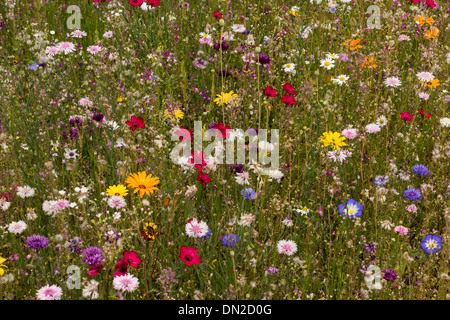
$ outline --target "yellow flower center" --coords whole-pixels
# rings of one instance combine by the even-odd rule
[[[323,64],[326,66],[330,66],[331,63],[328,61],[327,61]]]
[[[289,64],[286,65],[287,68],[291,68],[291,65]]]

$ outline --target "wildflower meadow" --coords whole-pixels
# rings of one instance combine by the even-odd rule
[[[3,0],[0,9],[0,300],[450,300],[450,85],[450,2],[443,0],[286,0],[274,1],[188,0]]]

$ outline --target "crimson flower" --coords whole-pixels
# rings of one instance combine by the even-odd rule
[[[113,277],[122,276],[122,275],[126,275],[128,272],[127,267],[128,269],[128,264],[125,258],[121,258],[116,265],[115,268],[116,271],[113,273]]]
[[[145,128],[145,124],[142,118],[140,117],[132,116],[131,119],[132,120],[126,121],[126,124],[130,126],[133,131],[137,129],[138,128]]]
[[[407,0],[414,3],[412,4],[417,4],[420,0]]]
[[[229,129],[232,129],[228,126],[224,126],[224,124],[225,123],[221,122],[220,123],[212,127],[213,128],[221,131],[222,135],[222,139],[223,138],[227,139],[229,135]]]
[[[11,201],[12,197],[12,194],[10,193],[2,193],[0,196],[0,198],[3,198],[7,201]]]
[[[201,260],[200,256],[197,256],[197,252],[198,253],[196,249],[192,247],[188,247],[184,246],[180,249],[180,254],[179,258],[185,263],[189,266],[191,266],[195,264],[199,264],[201,261]]]
[[[213,14],[213,18],[214,17],[218,19],[221,19],[222,15],[222,14],[217,11],[216,10]]]
[[[266,97],[277,97],[277,90],[270,86],[268,86],[264,89],[264,93]]]
[[[404,113],[400,113],[402,120],[406,121],[407,122],[411,121],[411,120],[415,117],[407,112],[402,112]]]
[[[435,8],[437,5],[435,1],[431,0],[427,0],[426,2],[427,3],[425,4],[431,8]]]
[[[203,152],[191,151],[191,158],[189,158],[189,163],[194,164],[195,168],[201,171],[204,166],[205,168],[207,164],[204,160],[204,154]],[[195,163],[199,161],[200,161],[201,159],[201,163]]]
[[[186,140],[187,141],[192,141],[192,134],[193,134],[192,130],[187,129],[186,127],[180,126],[180,127],[177,131],[173,132],[180,137],[180,140],[178,141],[182,142],[185,138]]]
[[[425,116],[425,112],[422,108],[420,111],[420,114],[425,117],[425,119],[427,119],[431,117],[432,115],[433,114],[429,113]]]
[[[140,259],[135,251],[125,251],[124,253],[124,257],[123,259],[131,266],[135,268],[137,268],[141,262],[141,259]]]
[[[212,181],[209,176],[208,174],[205,174],[201,171],[199,171],[198,174],[198,176],[196,180],[201,182],[204,185],[202,186],[206,186],[206,184]]]
[[[97,3],[101,1],[102,2],[106,2],[106,0],[93,0],[93,2]]]
[[[285,93],[293,95],[295,94],[295,88],[289,83],[287,83],[283,85],[283,89],[287,92]]]
[[[160,4],[159,0],[149,0],[145,1],[148,2],[146,3],[152,7],[156,7],[160,5]]]
[[[143,0],[127,0],[129,1],[131,5],[136,7],[137,6],[141,6],[143,4]]]
[[[296,104],[296,103],[295,99],[291,96],[285,95],[283,95],[282,99],[282,103],[283,103],[287,105],[291,105]]]
[[[94,277],[97,273],[101,271],[102,267],[102,265],[100,264],[96,264],[94,265],[88,265],[92,268],[86,273],[90,276]]]

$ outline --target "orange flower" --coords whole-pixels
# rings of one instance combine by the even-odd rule
[[[363,68],[376,68],[377,66],[376,62],[375,62],[373,57],[365,57],[360,63]]]
[[[424,25],[426,20],[425,19],[422,13],[420,16],[416,16],[414,19],[414,21],[421,25],[422,26]]]
[[[341,45],[348,46],[351,51],[352,49],[352,51],[363,47],[358,43],[362,40],[358,39],[353,40],[351,39],[347,39],[346,41],[341,44]]]
[[[433,16],[429,16],[431,17],[427,17],[426,22],[428,24],[431,26],[435,21],[433,20]]]
[[[425,37],[425,38],[429,39],[433,39],[438,36],[439,33],[439,29],[435,27],[431,26],[430,29],[431,30],[426,30],[424,35]]]
[[[142,198],[144,194],[153,194],[154,190],[160,190],[154,186],[160,183],[159,177],[152,177],[152,173],[147,176],[145,171],[136,173],[132,174],[127,178],[126,182],[130,188],[135,188],[134,194],[135,193],[139,192],[140,197]]]
[[[434,80],[427,82],[426,83],[427,86],[431,88],[433,88],[439,86],[440,84],[438,79],[434,79]]]

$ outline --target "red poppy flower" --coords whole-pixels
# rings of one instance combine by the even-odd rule
[[[98,264],[94,265],[88,265],[92,268],[87,272],[88,275],[93,277],[94,276],[99,272],[101,271],[102,267],[102,265],[101,264]]]
[[[411,121],[411,120],[415,117],[407,112],[402,112],[404,113],[400,113],[402,120],[406,121],[407,122]]]
[[[208,174],[205,174],[201,171],[199,171],[198,176],[196,180],[201,182],[204,185],[202,186],[206,186],[206,184],[212,181],[209,176]]]
[[[407,0],[414,3],[415,4],[416,4],[421,0]]]
[[[291,105],[296,104],[296,103],[295,99],[291,96],[285,95],[283,95],[282,99],[282,103],[283,103],[287,105]]]
[[[152,7],[156,7],[160,5],[160,4],[159,0],[149,0],[145,1],[148,2],[146,3]]]
[[[420,111],[420,114],[425,117],[425,119],[427,119],[431,117],[432,115],[433,114],[429,113],[425,116],[425,112],[422,108]]]
[[[185,138],[186,140],[187,141],[192,141],[192,134],[193,134],[192,130],[188,130],[186,127],[180,126],[180,127],[177,131],[173,132],[180,137],[180,140],[178,141],[182,142]]]
[[[266,97],[277,97],[277,90],[270,86],[268,86],[264,89],[264,93]]]
[[[289,83],[287,83],[283,85],[283,89],[287,92],[285,93],[293,95],[295,94],[295,88]]]
[[[130,265],[135,268],[137,268],[141,262],[141,259],[140,259],[135,251],[125,251],[124,253],[124,257],[123,259]]]
[[[132,6],[141,6],[143,4],[143,0],[128,0]]]
[[[123,258],[121,258],[116,265],[115,268],[116,271],[113,274],[114,278],[115,277],[127,274],[128,273],[127,268],[128,268],[128,264],[126,260]]]
[[[10,193],[2,193],[0,197],[0,198],[4,198],[5,200],[9,202],[9,200],[10,202],[12,198],[12,194]]]
[[[224,124],[225,123],[221,122],[220,123],[212,127],[215,129],[220,130],[222,134],[222,138],[228,138],[229,134],[229,129],[232,129],[228,126],[224,126]]]
[[[222,18],[222,14],[217,11],[216,10],[213,14],[213,18],[214,17],[218,19],[221,19]]]
[[[192,247],[188,247],[184,246],[180,249],[180,254],[179,258],[185,263],[189,266],[191,266],[195,264],[199,264],[201,261],[201,260],[200,256],[197,256],[197,252],[198,253],[196,249]]]
[[[132,116],[131,119],[132,120],[126,121],[126,124],[130,126],[133,131],[137,129],[138,128],[145,128],[145,124],[142,118],[140,117]]]
[[[195,164],[194,167],[201,171],[204,166],[205,168],[207,164],[204,160],[204,154],[203,152],[191,151],[191,158],[189,158],[189,163],[191,164]],[[199,163],[197,162],[201,161],[201,163]]]

